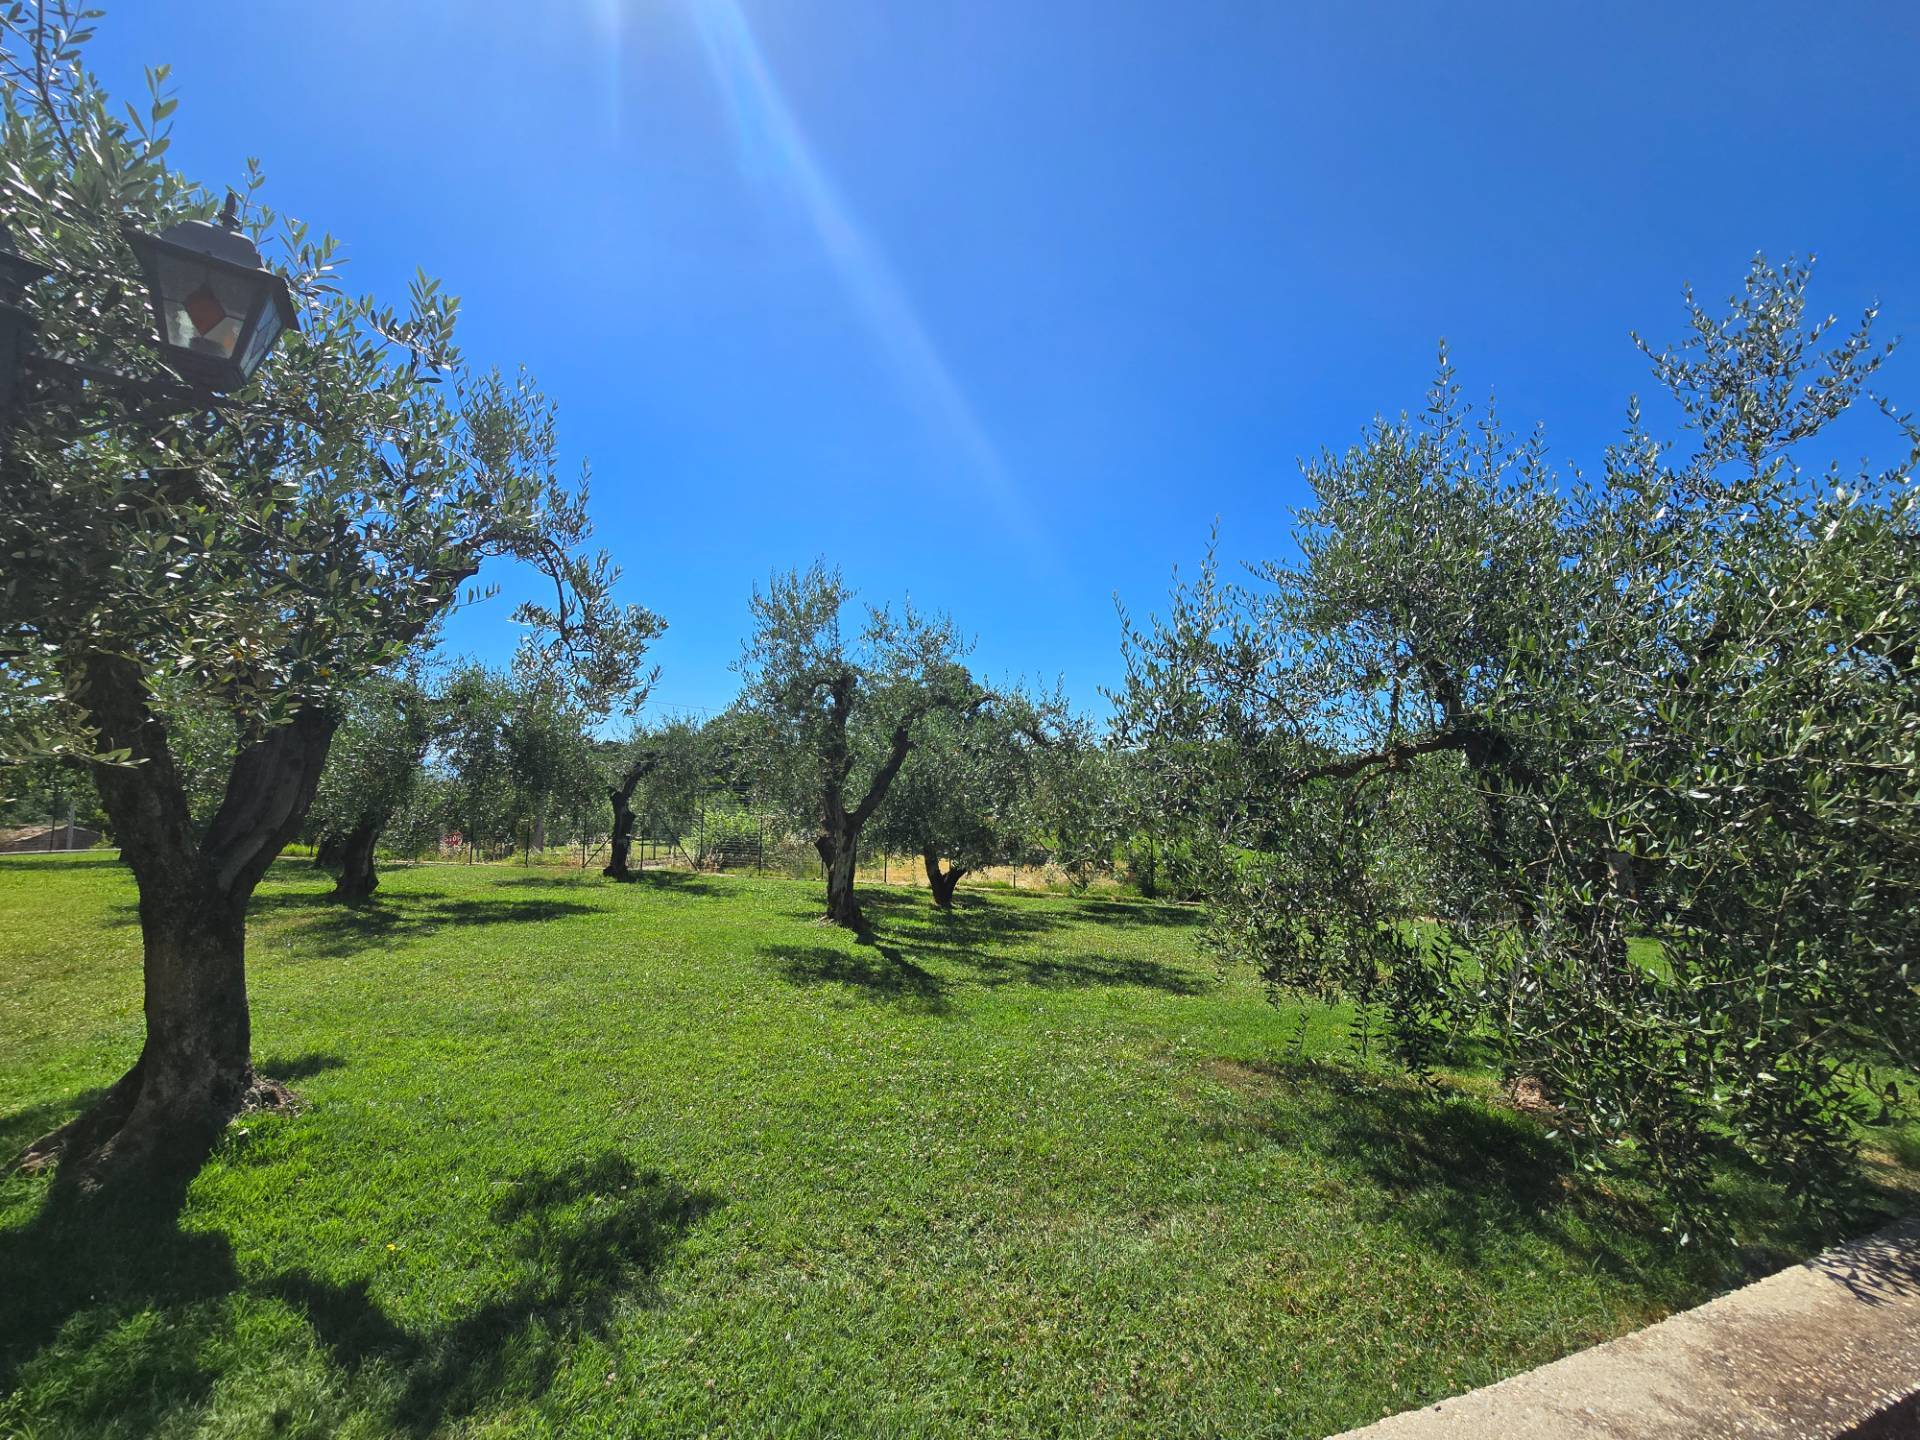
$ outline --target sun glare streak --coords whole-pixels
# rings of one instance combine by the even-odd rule
[[[741,170],[753,181],[783,185],[795,194],[822,246],[868,326],[901,373],[908,388],[954,438],[982,484],[984,495],[1016,537],[1036,555],[1046,550],[1031,513],[1015,491],[997,449],[882,253],[865,236],[818,160],[768,68],[737,0],[690,0],[716,82],[729,108],[739,145]]]
[[[588,0],[600,41],[599,48],[603,66],[601,89],[608,133],[616,140],[621,136],[624,118],[623,102],[625,37],[624,0]]]

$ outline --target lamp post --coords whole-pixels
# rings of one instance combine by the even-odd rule
[[[0,423],[11,418],[34,327],[32,316],[21,304],[28,286],[51,272],[14,252],[10,231],[0,222]]]
[[[286,281],[264,265],[256,247],[238,227],[236,197],[230,192],[218,224],[192,220],[174,224],[157,236],[131,230],[127,237],[145,271],[159,357],[184,383],[177,384],[127,375],[107,368],[50,354],[34,346],[35,321],[23,302],[32,286],[55,272],[16,253],[10,233],[0,224],[0,428],[9,433],[22,408],[36,396],[36,380],[55,393],[74,394],[91,385],[130,394],[177,412],[215,408],[218,396],[242,386],[254,374],[279,336],[298,322]]]

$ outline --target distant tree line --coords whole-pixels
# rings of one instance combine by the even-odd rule
[[[1081,876],[1112,866],[1114,836],[1129,823],[1114,805],[1108,756],[1062,695],[979,681],[963,663],[967,648],[951,619],[876,607],[860,609],[839,573],[819,564],[775,576],[751,600],[754,625],[740,660],[743,688],[734,705],[708,720],[639,724],[621,741],[599,735],[614,697],[583,696],[524,659],[503,672],[465,661],[427,681],[420,667],[371,677],[350,693],[307,828],[319,862],[338,873],[337,899],[363,900],[376,889],[375,847],[411,854],[451,833],[489,849],[544,850],[552,840],[607,855],[603,875],[632,879],[634,836],[680,840],[711,807],[751,811],[783,836],[801,836],[818,858],[830,921],[857,928],[863,923],[852,880],[862,845],[911,857],[924,866],[934,903],[950,909],[958,882],[971,871],[1044,854]]]

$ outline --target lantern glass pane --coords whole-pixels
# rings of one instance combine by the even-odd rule
[[[259,300],[261,312],[243,353],[237,361],[242,375],[251,378],[282,331],[282,320],[280,310],[263,287]]]
[[[172,254],[162,254],[158,264],[166,344],[219,359],[231,359],[244,327],[249,306],[261,297],[261,283],[226,269]]]

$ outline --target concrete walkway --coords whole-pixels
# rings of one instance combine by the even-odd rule
[[[1434,1406],[1400,1414],[1354,1431],[1336,1440],[1651,1440],[1722,1440],[1726,1437],[1844,1437],[1853,1440],[1920,1435],[1920,1222],[1910,1219],[1630,1335]]]

